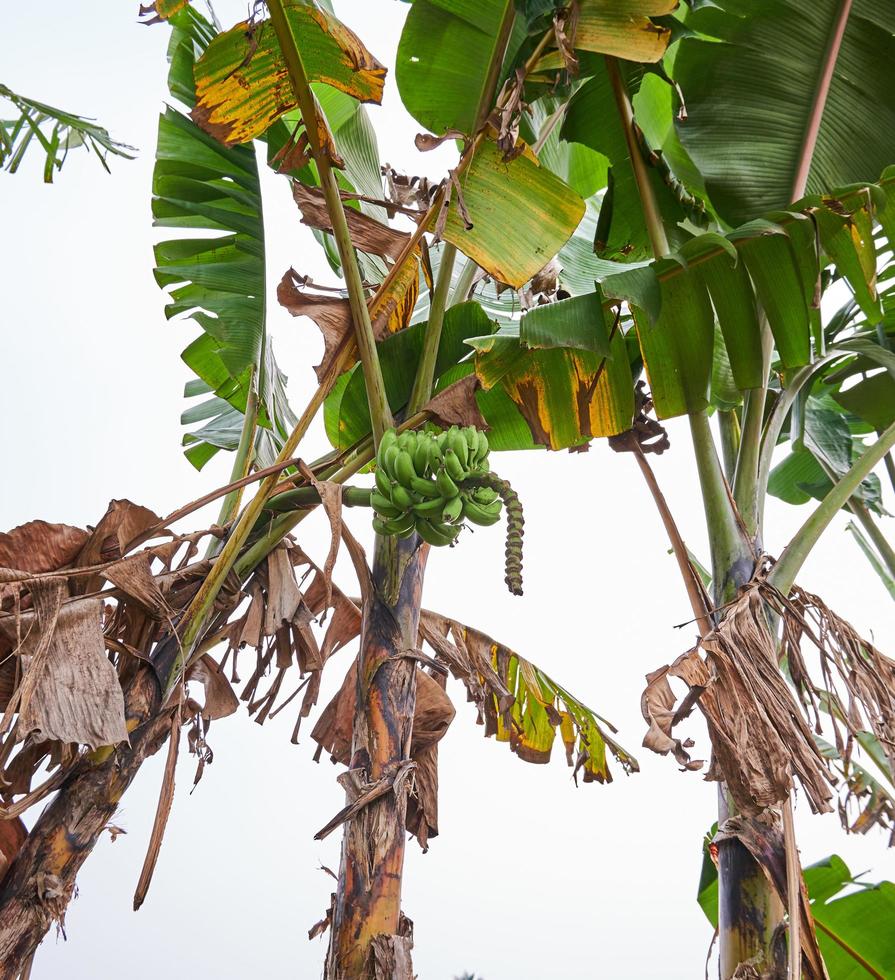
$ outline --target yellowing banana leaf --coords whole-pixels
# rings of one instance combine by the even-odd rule
[[[678,0],[581,0],[573,41],[575,49],[605,54],[632,61],[653,63],[661,60],[667,48],[671,37],[671,28],[653,22],[650,18],[671,13],[678,5]]]
[[[145,5],[141,3],[139,7],[139,16],[143,24],[149,25],[162,22],[172,17],[188,5],[189,0],[153,0],[153,2]]]
[[[257,23],[243,22],[215,38],[195,65],[196,101],[193,119],[209,133],[228,145],[246,142],[260,135],[285,112],[295,107],[292,88],[272,23],[266,20]],[[306,74],[311,82],[324,82],[362,102],[381,102],[386,69],[364,46],[358,37],[332,15],[309,2],[292,0],[283,6],[295,37]]]
[[[521,759],[534,763],[548,763],[557,730],[564,744],[567,762],[577,773],[583,770],[583,782],[612,782],[607,755],[611,754],[626,772],[639,771],[638,762],[614,740],[615,729],[610,723],[579,701],[534,664],[480,631],[428,610],[422,610],[420,625],[421,636],[435,652],[437,659],[448,666],[452,674],[464,684],[484,723],[486,737],[495,735],[498,741],[506,742]]]
[[[443,237],[472,259],[494,278],[516,288],[521,287],[552,259],[571,236],[584,214],[584,202],[568,185],[538,163],[531,153],[524,153],[507,163],[495,143],[485,139],[479,146],[471,163],[459,177],[463,203],[472,227],[467,228],[454,188]]]
[[[528,350],[520,345],[518,337],[503,332],[487,338],[478,338],[472,343],[476,350],[476,373],[486,394],[479,399],[480,407],[493,431],[495,448],[529,448],[528,439],[518,442],[518,416],[522,416],[534,442],[555,450],[583,444],[595,438],[618,434],[630,428],[634,412],[633,382],[623,336],[617,332],[610,345],[611,356],[605,359],[592,351],[564,347]],[[506,399],[499,402],[491,402],[486,396],[499,387]]]

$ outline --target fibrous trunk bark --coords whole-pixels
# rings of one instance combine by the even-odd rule
[[[170,731],[170,711],[159,712],[159,685],[151,669],[141,668],[126,691],[126,709],[131,741],[110,751],[101,761],[89,756],[83,758],[64,782],[56,796],[39,817],[0,886],[0,980],[15,980],[53,923],[61,925],[75,888],[76,876],[117,809],[118,803],[145,759],[160,749]]]
[[[779,928],[783,920],[784,908],[772,885],[760,864],[740,840],[732,837],[718,842],[718,870],[719,882],[718,905],[719,970],[721,980],[742,977],[770,980],[786,977],[785,939]],[[719,787],[719,827],[732,814],[732,804],[722,783]]]
[[[372,588],[365,598],[359,660],[357,697],[350,770],[341,777],[349,805],[375,786],[387,785],[389,790],[358,811],[345,825],[338,888],[331,914],[331,935],[325,975],[328,980],[411,980],[412,925],[401,913],[401,889],[406,833],[407,798],[412,784],[410,753],[416,693],[416,663],[413,652],[417,646],[423,578],[428,548],[415,537],[408,540],[377,537]]]

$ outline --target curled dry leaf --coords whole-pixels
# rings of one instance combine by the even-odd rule
[[[157,619],[169,616],[171,611],[151,570],[151,557],[147,552],[114,564],[103,572],[103,576]]]
[[[211,656],[206,654],[190,667],[186,679],[190,681],[196,681],[202,684],[205,690],[205,700],[200,713],[207,722],[226,717],[236,712],[239,702],[236,695],[218,663]]]
[[[332,574],[335,564],[341,539],[342,523],[342,486],[336,483],[318,480],[311,469],[301,461],[299,468],[303,475],[319,494],[320,500],[330,525],[331,539],[330,547],[323,568],[323,581],[325,592],[325,601],[327,609],[332,603]]]
[[[0,535],[0,567],[36,573],[53,571],[66,567],[75,560],[90,536],[87,531],[64,524],[52,524],[35,519]]]
[[[488,425],[479,408],[475,395],[481,384],[476,375],[470,374],[446,387],[426,403],[420,410],[429,414],[430,418],[445,428],[455,425],[464,426],[470,425],[485,431]]]
[[[345,208],[345,214],[353,244],[363,251],[396,260],[400,256],[410,237],[409,233],[396,230],[378,221],[374,218],[354,208]],[[302,222],[310,227],[332,233],[332,224],[323,193],[319,188],[309,187],[294,179],[292,183],[293,198],[302,214]]]
[[[277,297],[280,304],[294,316],[307,316],[315,322],[323,334],[324,352],[322,360],[314,369],[319,381],[325,380],[338,354],[350,344],[354,343],[353,325],[348,300],[331,294],[312,293],[303,288],[308,281],[290,268],[284,275],[277,289]],[[414,260],[404,262],[386,291],[380,288],[368,302],[374,335],[378,341],[406,328],[410,322],[419,291],[418,254],[417,250]]]

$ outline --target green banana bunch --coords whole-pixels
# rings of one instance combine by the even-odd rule
[[[506,581],[511,591],[521,595],[522,510],[518,498],[508,483],[490,472],[488,438],[473,426],[461,428],[455,425],[445,431],[423,430],[398,433],[393,428],[385,432],[378,447],[375,471],[376,485],[371,497],[374,514],[374,528],[378,534],[408,537],[415,532],[430,545],[442,546],[454,544],[466,520],[481,526],[493,526],[500,518],[504,502],[507,506],[508,528],[506,559]]]
[[[500,518],[501,502],[496,493],[460,486],[466,479],[488,473],[488,441],[486,435],[472,427],[461,428],[454,426],[446,431],[409,431],[399,434],[394,429],[385,432],[378,448],[375,473],[376,485],[371,501],[376,514],[375,526],[378,533],[406,536],[416,531],[425,541],[435,546],[449,545],[457,538],[465,519],[484,526],[495,523]]]

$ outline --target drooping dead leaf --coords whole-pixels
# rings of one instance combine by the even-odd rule
[[[272,22],[266,20],[259,23],[243,22],[214,38],[195,65],[197,103],[191,115],[194,121],[213,136],[228,145],[247,142],[266,131],[273,121],[297,105],[286,66]],[[312,4],[289,4],[285,13],[301,51],[304,68],[310,82],[324,82],[363,102],[381,102],[386,70],[363,45],[357,36],[331,14]]]
[[[203,685],[205,690],[205,701],[200,713],[207,722],[226,717],[236,712],[240,702],[218,663],[209,655],[205,655],[190,667],[186,677],[187,681],[194,680]]]
[[[171,717],[171,725],[168,741],[168,752],[155,816],[147,851],[135,891],[133,902],[133,911],[138,911],[145,899],[155,870],[174,796],[176,765],[179,753],[181,714],[179,705]]]
[[[410,234],[396,230],[353,208],[345,208],[345,215],[353,244],[363,251],[396,260],[401,254],[410,238]],[[314,228],[332,233],[332,223],[322,190],[305,185],[295,179],[292,183],[293,198],[302,214],[302,223]]]
[[[268,576],[267,600],[263,631],[265,636],[273,636],[282,625],[291,623],[302,599],[302,595],[296,582],[292,564],[286,549],[281,546],[270,553],[267,560]]]
[[[32,613],[21,616],[24,640],[19,652],[19,657],[32,657],[24,674],[17,732],[21,739],[31,732],[37,740],[55,739],[62,742],[82,744],[95,748],[127,741],[123,696],[116,672],[105,653],[101,623],[102,602],[97,598],[86,598],[67,602],[59,608],[53,625],[51,612],[42,623],[39,605],[36,624]]]
[[[151,557],[147,552],[126,559],[111,566],[103,572],[103,576],[128,596],[133,599],[156,618],[162,618],[171,613],[151,569]]]
[[[64,524],[52,524],[35,519],[0,535],[0,567],[15,569],[27,572],[40,573],[58,570],[71,564],[82,550],[89,536],[87,531]]]
[[[848,764],[853,738],[871,730],[888,756],[894,773],[893,747],[895,732],[895,662],[884,656],[817,598],[795,586],[786,598],[768,583],[766,564],[728,610],[721,624],[700,642],[705,658],[696,649],[654,675],[645,699],[658,707],[653,712],[649,747],[666,752],[675,745],[670,729],[697,702],[707,720],[714,758],[706,778],[726,781],[738,809],[748,817],[786,800],[797,776],[814,811],[829,811],[837,777],[820,752],[811,729],[778,666],[778,645],[768,626],[768,609],[777,614],[782,622],[782,645],[779,654],[786,657],[790,674],[804,706],[813,708],[818,735],[821,728],[817,691],[825,691],[833,708],[829,714],[840,756]],[[672,711],[673,702],[660,687],[666,673],[682,678],[691,688],[684,704]],[[821,662],[821,678],[813,682],[802,650],[803,640],[809,640],[818,650]],[[846,688],[845,697],[837,691],[840,684]]]
[[[612,737],[614,727],[577,700],[529,661],[482,632],[424,609],[420,619],[420,637],[436,652],[436,660],[447,665],[453,675],[463,683],[479,712],[479,723],[485,724],[485,736],[495,735],[499,741],[506,741],[520,758],[532,762],[547,762],[557,729],[561,732],[569,764],[573,765],[573,750],[578,749],[573,772],[583,771],[584,782],[607,782],[612,780],[606,753],[611,753],[627,772],[638,771],[638,763]]]
[[[641,697],[641,709],[643,716],[649,727],[643,741],[643,746],[658,754],[672,753],[682,769],[694,771],[702,768],[705,760],[692,760],[687,750],[695,743],[689,739],[683,740],[674,738],[672,734],[673,725],[690,713],[688,708],[677,709],[677,699],[670,686],[668,677],[680,676],[678,670],[679,661],[647,674],[647,686]]]
[[[318,480],[311,469],[301,461],[299,468],[303,475],[319,494],[320,500],[329,522],[331,537],[330,547],[323,568],[323,581],[325,593],[326,608],[332,605],[332,574],[337,557],[341,539],[342,521],[342,486],[337,483]]]
[[[293,317],[306,316],[313,320],[322,333],[324,342],[324,354],[320,363],[314,367],[318,381],[322,381],[341,346],[351,336],[352,322],[348,300],[329,294],[319,294],[311,293],[302,288],[304,281],[291,267],[284,275],[277,288],[277,300]]]
[[[306,290],[307,280],[290,267],[277,287],[278,302],[294,316],[307,316],[315,322],[323,334],[324,344],[324,357],[314,369],[319,382],[326,378],[337,354],[349,344],[354,344],[353,324],[348,300],[331,294],[312,293]],[[380,287],[368,303],[374,336],[378,341],[409,326],[419,291],[419,249],[409,260],[403,263],[386,290]]]
[[[448,428],[453,425],[464,426],[474,426],[482,431],[489,428],[478,406],[475,395],[481,384],[476,374],[471,374],[449,385],[431,399],[422,407],[421,411],[428,413],[431,419],[444,428]]]

